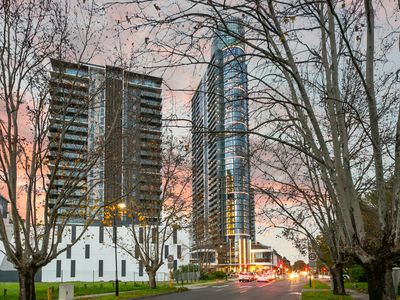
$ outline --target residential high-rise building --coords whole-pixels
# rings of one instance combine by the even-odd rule
[[[244,34],[243,27],[238,19],[231,19],[226,22],[230,32],[235,34],[225,34],[223,29],[216,32],[212,47],[212,56],[211,61],[192,99],[192,111],[193,131],[192,136],[193,204],[193,237],[195,250],[200,256],[202,249],[216,249],[219,264],[237,270],[247,269],[250,262],[251,242],[255,240],[254,219],[254,199],[250,190],[249,147],[248,130],[248,109],[247,70],[244,46],[240,39]]]
[[[150,218],[157,214],[159,207],[161,180],[161,78],[131,72],[118,67],[86,64],[78,64],[52,59],[52,83],[50,109],[49,148],[49,184],[50,204],[60,203],[59,199],[65,199],[58,211],[60,215],[74,211],[74,216],[71,221],[80,222],[84,216],[91,213],[91,209],[111,203],[124,201],[128,205],[141,205],[141,214]],[[77,202],[82,202],[78,210],[76,206]]]

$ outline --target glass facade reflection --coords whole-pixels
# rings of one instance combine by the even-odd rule
[[[213,54],[211,63],[192,100],[193,134],[193,200],[194,222],[194,242],[199,247],[207,241],[224,249],[225,255],[219,259],[219,263],[229,266],[234,270],[245,270],[250,262],[250,253],[251,241],[255,239],[254,228],[254,201],[250,194],[249,141],[247,132],[248,121],[247,71],[244,47],[237,37],[244,35],[243,28],[238,20],[233,19],[226,22],[229,31],[234,33],[229,36],[222,31],[216,32],[216,36],[213,42]],[[218,187],[216,193],[212,192],[213,182]],[[218,217],[213,219],[211,213],[215,211]]]

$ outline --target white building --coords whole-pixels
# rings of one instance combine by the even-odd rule
[[[115,251],[112,236],[112,227],[90,226],[82,238],[72,247],[68,247],[74,237],[79,236],[82,226],[75,225],[70,227],[65,231],[60,248],[67,247],[67,251],[63,252],[54,260],[42,269],[42,282],[71,281],[108,281],[115,280]],[[144,267],[137,254],[135,259],[135,242],[134,244],[131,228],[122,226],[117,228],[118,243],[123,245],[126,251],[117,246],[117,259],[118,277],[120,281],[147,281],[148,279]],[[169,271],[167,267],[167,255],[174,255],[174,269],[178,269],[180,265],[187,265],[189,262],[189,235],[184,231],[176,231],[164,246],[164,263],[157,273],[157,280],[161,281],[165,281],[169,279]]]
[[[112,235],[112,227],[95,226],[95,225],[89,227],[81,238],[72,247],[68,247],[75,238],[79,237],[83,227],[79,225],[70,225],[64,231],[59,249],[67,248],[67,250],[58,255],[58,257],[45,266],[37,275],[36,280],[45,282],[92,281],[110,281],[115,280],[115,250]],[[117,257],[118,279],[121,281],[147,281],[148,277],[145,271],[143,264],[139,258],[135,259],[135,245],[130,227],[122,226],[117,226],[117,238],[118,244],[123,245],[126,251],[117,246]],[[174,232],[169,240],[165,243],[164,250],[164,263],[158,271],[156,279],[159,281],[167,281],[169,278],[169,270],[167,266],[167,255],[173,255],[174,259],[173,265],[176,270],[179,266],[189,264],[190,253],[189,240],[189,233],[183,230],[174,231]],[[0,241],[0,281],[7,282],[18,280],[17,272],[4,254],[4,246]],[[0,206],[4,209],[5,198],[0,197]],[[144,242],[142,235],[138,231],[139,242]],[[5,220],[6,224],[10,226],[9,220]],[[1,216],[7,218],[6,213]]]

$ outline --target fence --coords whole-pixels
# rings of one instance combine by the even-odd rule
[[[175,271],[173,275],[173,278],[178,282],[191,282],[200,280],[200,272],[187,272]]]

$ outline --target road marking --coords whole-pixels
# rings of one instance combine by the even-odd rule
[[[246,290],[242,290],[244,291],[240,291],[240,293],[244,293],[248,291]]]
[[[218,286],[213,286],[213,288],[224,288],[230,286],[228,285],[222,285]]]
[[[210,286],[194,286],[189,288],[191,290],[195,290],[207,288]]]
[[[240,289],[245,288],[252,288],[254,286],[239,286],[239,288],[242,288]]]

